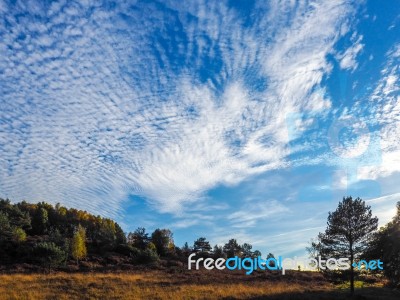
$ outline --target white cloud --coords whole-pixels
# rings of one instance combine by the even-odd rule
[[[377,166],[364,167],[359,169],[359,179],[377,179],[387,177],[395,173],[400,171],[400,143],[398,137],[400,134],[400,98],[399,94],[400,90],[399,66],[400,56],[400,45],[396,45],[387,53],[387,63],[382,72],[382,76],[370,98],[370,105],[373,105],[373,110],[369,122],[380,126],[379,139],[380,155],[381,163]]]
[[[356,41],[354,39],[354,43],[341,54],[338,54],[337,56],[340,62],[340,67],[343,69],[348,69],[352,71],[354,71],[358,66],[357,57],[362,50],[363,50],[364,46],[362,43],[363,36],[361,34]]]
[[[232,227],[237,227],[241,228],[252,227],[256,226],[259,219],[264,221],[270,218],[274,218],[288,212],[288,208],[283,205],[277,201],[272,200],[270,201],[253,201],[241,207],[235,212],[226,217],[230,222]]]
[[[219,184],[232,185],[252,175],[286,166],[287,142],[286,118],[289,113],[304,110],[329,110],[331,102],[312,90],[332,68],[325,58],[340,36],[348,30],[347,20],[353,9],[345,2],[322,1],[314,4],[301,3],[297,6],[273,2],[269,8],[259,4],[260,15],[251,27],[242,26],[239,14],[222,3],[205,4],[166,4],[171,11],[162,10],[150,3],[133,10],[122,4],[106,10],[93,4],[53,3],[50,8],[40,8],[47,18],[16,17],[1,7],[0,11],[13,29],[1,27],[0,58],[1,104],[0,141],[1,194],[15,200],[24,199],[32,201],[44,200],[66,204],[113,216],[120,214],[122,202],[129,195],[138,195],[147,199],[160,211],[179,214],[185,205],[200,199],[205,191]],[[17,4],[9,11],[24,12],[35,6],[23,7]],[[266,90],[258,80],[267,84]]]

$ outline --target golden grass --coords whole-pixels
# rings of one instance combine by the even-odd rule
[[[326,283],[316,284],[311,281],[309,283],[305,282],[266,281],[260,280],[251,281],[233,280],[227,277],[227,282],[217,281],[213,282],[201,281],[202,275],[196,276],[182,276],[155,271],[149,271],[140,273],[77,273],[69,274],[63,273],[47,274],[22,274],[0,275],[0,299],[220,299],[224,298],[235,299],[262,298],[275,295],[280,299],[280,295],[286,295],[287,299],[292,299],[290,295],[297,295],[301,299],[310,299],[305,297],[309,291],[324,293],[334,290],[332,285]]]
[[[173,275],[153,271],[148,273],[138,274],[116,274],[112,273],[106,274],[66,274],[60,273],[47,275],[43,274],[32,274],[0,275],[0,299],[11,299],[105,299],[213,299],[228,297],[243,298],[292,292],[301,292],[305,290],[303,284],[289,284],[282,282],[227,283],[207,284],[182,282]]]

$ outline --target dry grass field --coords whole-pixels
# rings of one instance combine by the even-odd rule
[[[246,276],[240,273],[229,272],[203,272],[199,271],[189,272],[168,273],[163,271],[142,271],[138,273],[77,273],[69,274],[65,273],[43,274],[14,274],[0,275],[0,299],[7,299],[341,299],[348,298],[348,291],[324,281],[320,275],[303,272],[284,277],[261,274],[256,274],[252,276]],[[392,290],[377,286],[359,288],[354,299],[400,299],[400,293]]]

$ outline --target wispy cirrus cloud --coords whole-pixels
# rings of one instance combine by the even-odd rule
[[[252,200],[247,202],[244,206],[238,208],[238,210],[227,216],[227,218],[232,227],[240,228],[255,227],[259,221],[270,219],[283,214],[290,210],[282,204],[275,200],[263,201],[254,201]]]
[[[306,110],[329,111],[332,102],[314,90],[333,68],[326,58],[339,38],[347,32],[354,9],[347,1],[300,2],[296,4],[284,1],[267,4],[256,2],[250,11],[257,13],[251,18],[225,2],[184,4],[173,1],[165,3],[143,2],[100,5],[88,2],[54,2],[50,4],[32,2],[1,3],[0,44],[1,119],[0,127],[0,181],[2,195],[17,199],[58,201],[112,216],[120,214],[123,201],[130,195],[140,195],[161,212],[179,213],[184,205],[200,199],[207,190],[220,184],[232,186],[253,175],[287,166],[288,136],[285,121],[289,113]]]
[[[362,179],[379,179],[394,175],[400,171],[400,144],[398,138],[400,131],[400,72],[399,68],[400,56],[400,44],[396,44],[386,54],[387,60],[381,71],[381,77],[370,96],[368,108],[369,112],[366,117],[369,123],[377,125],[379,129],[379,145],[381,157],[381,161],[379,165],[374,167],[365,167],[360,169],[359,176]]]
[[[364,44],[362,44],[363,35],[357,37],[357,34],[353,34],[351,38],[352,44],[350,47],[345,50],[345,52],[337,55],[340,62],[340,67],[343,69],[347,69],[354,70],[358,67],[357,55],[363,50]]]

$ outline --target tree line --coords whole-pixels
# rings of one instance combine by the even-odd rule
[[[190,247],[187,242],[182,248],[175,245],[172,231],[168,229],[156,229],[151,233],[146,232],[146,228],[140,227],[126,235],[120,226],[113,220],[93,215],[85,211],[65,207],[58,204],[54,206],[44,202],[34,204],[23,201],[13,204],[9,200],[0,199],[0,265],[12,267],[13,265],[26,263],[44,267],[49,270],[72,263],[79,265],[80,261],[105,260],[111,255],[123,257],[130,264],[157,264],[161,259],[176,260],[184,263],[189,255],[195,251],[200,256],[217,258],[221,257],[246,256],[259,256],[262,252],[252,249],[252,244],[246,243],[240,245],[236,239],[231,239],[223,246],[216,245],[212,247],[205,237],[199,237]]]

